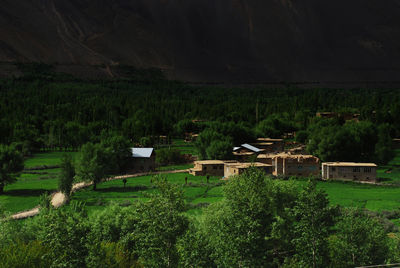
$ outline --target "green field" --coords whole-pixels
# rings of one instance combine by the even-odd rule
[[[171,165],[159,167],[155,170],[160,171],[165,171],[180,170],[184,170],[186,169],[193,168],[194,165],[192,164],[183,164],[179,165]]]
[[[32,171],[26,171],[21,174],[16,183],[6,186],[4,195],[0,195],[0,205],[8,212],[14,213],[30,209],[38,205],[40,196],[46,192],[50,193],[56,191],[58,187],[58,175],[60,172],[60,168],[54,168],[50,169],[44,169]],[[25,160],[25,168],[41,167],[46,166],[55,166],[61,164],[61,157],[65,154],[69,154],[76,158],[77,152],[48,152],[46,153],[41,153],[35,154],[31,157]]]
[[[105,205],[115,202],[122,204],[128,204],[136,201],[137,200],[146,200],[149,193],[156,191],[155,187],[151,182],[153,176],[143,176],[141,177],[131,178],[127,179],[126,189],[124,188],[122,180],[115,180],[102,183],[98,185],[97,191],[93,191],[91,187],[77,192],[73,196],[71,200],[85,202],[90,212],[100,209]],[[221,182],[219,177],[210,177],[209,183],[207,185],[206,177],[202,176],[195,177],[186,173],[178,173],[176,174],[164,174],[168,182],[176,184],[181,186],[187,203],[194,209],[201,206],[201,203],[210,203],[222,199],[222,192],[219,186]],[[188,177],[188,185],[185,184],[185,177]]]
[[[379,166],[377,172],[377,177],[381,179],[382,183],[395,184],[399,184],[400,186],[400,150],[398,149],[394,151],[396,152],[394,157],[387,165]]]
[[[17,212],[30,209],[38,205],[40,196],[46,192],[52,192],[56,190],[58,186],[58,182],[57,177],[61,169],[49,169],[45,170],[41,170],[40,173],[42,174],[22,174],[18,179],[16,183],[9,185],[5,187],[5,193],[2,195],[0,195],[0,203],[6,211],[14,213]]]
[[[72,157],[76,157],[79,153],[80,152],[48,152],[44,153],[41,153],[35,154],[31,157],[27,159],[26,160],[24,164],[25,168],[29,168],[45,166],[51,166],[58,165],[61,163],[61,159],[64,154],[72,155]]]
[[[346,207],[358,207],[376,211],[400,209],[400,187],[386,186],[363,185],[350,182],[336,182],[318,182],[318,187],[326,191],[332,205],[340,205]],[[4,194],[0,196],[0,204],[9,212],[16,212],[29,209],[38,205],[40,195],[47,191],[52,192],[57,189],[57,179],[60,168],[33,171],[37,174],[23,173],[16,183],[6,186]],[[155,191],[154,186],[150,182],[152,175],[134,178],[129,178],[125,189],[121,180],[109,181],[98,185],[98,191],[94,192],[90,188],[82,190],[74,194],[73,200],[85,202],[90,211],[95,211],[112,202],[117,202],[126,205],[139,199],[145,200],[148,193]],[[199,214],[205,205],[222,199],[222,182],[216,177],[211,177],[208,185],[205,177],[196,177],[183,173],[165,175],[169,182],[180,185],[184,191],[190,214]],[[26,161],[26,166],[31,167],[47,165],[59,165],[63,152],[38,153]],[[383,182],[395,183],[400,180],[400,171],[396,168],[400,163],[400,150],[396,150],[396,157],[386,166],[378,169],[378,177],[387,178]],[[172,165],[159,168],[160,171],[184,169],[192,167],[192,165]],[[300,188],[307,180],[296,180]],[[185,177],[188,177],[188,185],[185,185]],[[384,172],[391,168],[391,173]],[[69,153],[75,156],[78,153]]]

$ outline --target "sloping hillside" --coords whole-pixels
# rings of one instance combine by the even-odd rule
[[[53,0],[3,0],[0,6],[0,62],[27,62],[36,61],[63,64],[73,72],[74,66],[127,64],[142,68],[154,67],[163,69],[170,77],[192,81],[272,82],[277,81],[395,81],[400,73],[400,0],[340,0],[332,1],[310,0],[295,1],[291,0],[82,0]]]

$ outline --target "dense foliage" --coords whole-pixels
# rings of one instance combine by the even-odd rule
[[[73,202],[70,206],[58,209],[42,209],[40,215],[33,219],[21,222],[4,219],[0,220],[0,267],[219,267],[350,267],[400,261],[399,256],[400,245],[397,236],[389,236],[384,227],[376,217],[359,210],[330,207],[326,194],[317,188],[315,182],[311,181],[300,190],[294,181],[280,181],[269,178],[256,169],[250,169],[247,173],[231,178],[224,187],[224,200],[210,205],[199,217],[188,217],[182,191],[178,186],[168,183],[161,177],[152,178],[157,190],[150,194],[147,201],[138,201],[126,207],[114,204],[89,216],[82,204]]]
[[[244,142],[251,142],[256,136],[273,137],[280,137],[285,133],[296,131],[301,133],[298,140],[311,143],[309,147],[310,152],[318,154],[323,160],[346,160],[341,153],[331,152],[332,147],[348,146],[341,151],[352,152],[353,161],[371,158],[371,154],[376,153],[379,161],[386,161],[390,152],[387,151],[390,138],[400,136],[400,90],[326,89],[307,89],[288,87],[275,89],[259,87],[245,88],[228,88],[205,86],[192,86],[160,79],[154,80],[142,80],[128,79],[101,81],[88,81],[48,74],[43,75],[40,71],[18,78],[0,80],[0,143],[7,144],[16,143],[24,154],[39,150],[76,150],[88,142],[100,143],[103,130],[116,132],[132,142],[150,146],[157,140],[152,137],[160,135],[185,137],[185,133],[198,133],[208,130],[202,135],[207,142],[209,136],[218,137],[213,144],[204,145],[200,140],[198,148],[202,158],[228,157],[227,153],[215,154],[232,144],[236,146]],[[314,120],[316,113],[322,111],[337,112],[337,117],[330,120]],[[361,124],[346,123],[344,115],[350,113],[360,113]],[[350,148],[355,140],[357,148]]]

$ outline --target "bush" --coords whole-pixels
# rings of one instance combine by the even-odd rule
[[[164,148],[159,150],[158,149],[156,156],[156,163],[160,165],[175,164],[183,163],[186,161],[185,160],[179,149],[174,149]]]

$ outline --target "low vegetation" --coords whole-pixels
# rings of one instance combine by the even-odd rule
[[[108,267],[230,267],[238,265],[243,266],[324,267],[350,267],[372,264],[380,264],[400,261],[400,245],[398,237],[387,230],[380,220],[380,216],[367,213],[358,209],[348,209],[329,205],[328,195],[318,187],[316,181],[307,181],[299,188],[295,181],[271,180],[256,169],[251,169],[245,174],[234,177],[223,186],[221,199],[205,208],[203,214],[193,217],[184,212],[190,207],[184,188],[162,176],[142,178],[143,187],[153,187],[143,198],[129,204],[108,203],[102,210],[88,214],[87,209],[81,202],[73,200],[69,206],[57,210],[44,208],[36,218],[20,222],[5,220],[0,221],[0,253],[2,262],[12,267],[20,263],[15,253],[23,250],[30,259],[21,258],[27,266],[36,267],[40,265],[78,267],[97,267],[102,264]]]

